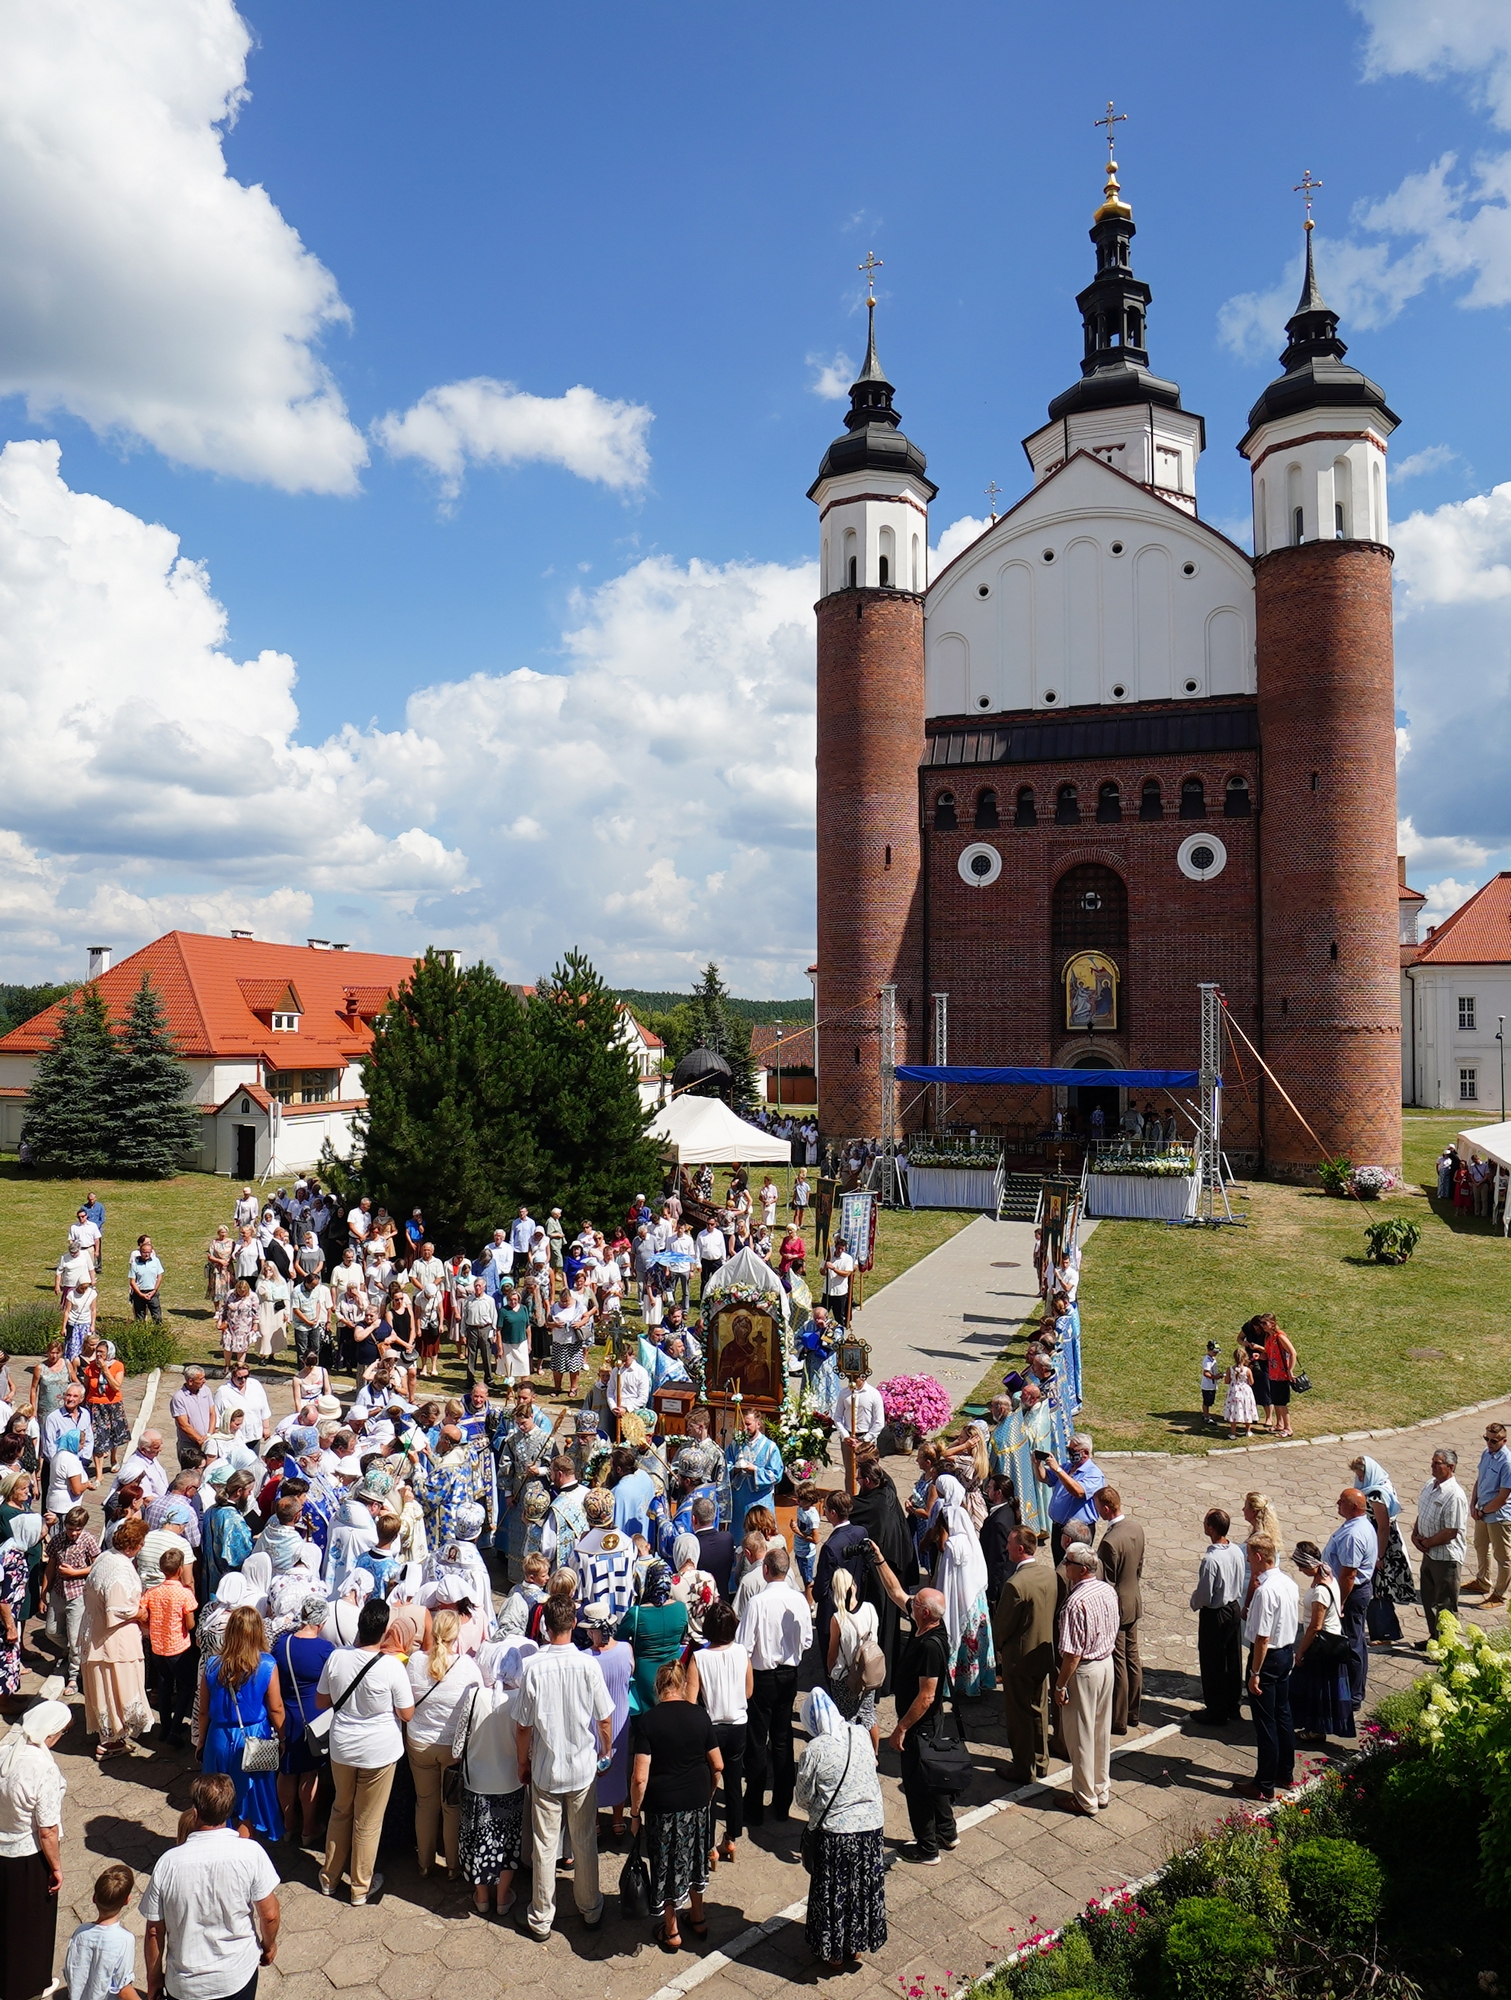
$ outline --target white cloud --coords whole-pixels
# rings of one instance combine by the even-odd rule
[[[646,436],[654,415],[646,406],[608,399],[579,384],[554,399],[522,392],[510,383],[479,377],[431,389],[404,413],[388,413],[373,429],[391,455],[420,460],[439,476],[444,494],[456,496],[468,463],[502,466],[532,461],[556,464],[581,477],[624,492],[642,488],[651,468]]]
[[[1391,464],[1391,482],[1394,487],[1409,479],[1442,471],[1458,461],[1459,455],[1446,445],[1434,444]]]
[[[1419,933],[1425,941],[1426,924],[1439,924],[1470,898],[1482,884],[1478,881],[1459,881],[1449,876],[1429,884],[1419,923]]]
[[[348,319],[335,282],[261,188],[243,186],[227,173],[220,134],[244,99],[249,30],[228,0],[0,0],[0,393],[23,393],[35,418],[66,409],[103,434],[146,442],[177,462],[299,491],[350,492],[367,453],[316,346],[324,331]]]
[[[1465,80],[1476,101],[1485,106],[1498,124],[1511,128],[1511,17],[1504,0],[1354,0],[1355,8],[1371,29],[1365,60],[1365,75],[1372,80],[1384,75],[1414,74],[1432,81],[1453,77]]]
[[[826,360],[822,355],[811,353],[806,356],[806,365],[815,371],[815,378],[809,385],[810,392],[826,400],[843,401],[847,399],[850,387],[856,377],[856,365],[848,354],[838,349],[831,358]]]
[[[1408,728],[1398,726],[1395,730],[1395,762],[1398,773],[1403,761],[1409,753],[1411,748],[1411,737]]]
[[[1397,851],[1406,858],[1408,869],[1425,870],[1460,867],[1482,872],[1490,858],[1490,851],[1477,841],[1453,835],[1423,838],[1417,832],[1410,816],[1398,820]]]
[[[992,525],[990,519],[965,516],[953,521],[941,531],[938,544],[930,550],[930,579],[936,578],[945,566],[972,544]]]
[[[1402,588],[1402,609],[1409,612],[1426,606],[1496,602],[1511,594],[1511,482],[1463,501],[1446,504],[1429,513],[1416,512],[1393,527],[1398,582]]]

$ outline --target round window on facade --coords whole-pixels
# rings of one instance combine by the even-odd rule
[[[1182,574],[1187,577],[1194,577],[1197,573],[1197,563],[1189,560],[1182,564]]]
[[[1224,870],[1227,860],[1227,850],[1222,840],[1213,834],[1204,832],[1192,835],[1182,842],[1177,852],[1177,861],[1182,873],[1192,880],[1202,882],[1212,879]]]
[[[1110,551],[1113,556],[1121,556],[1124,552],[1124,544],[1120,541],[1113,541],[1110,546]]]
[[[1002,862],[1000,853],[988,843],[978,842],[965,846],[958,859],[957,868],[962,881],[971,887],[985,887],[995,883],[1001,874]]]
[[[1044,691],[1042,697],[1042,701],[1047,705],[1055,705],[1059,699],[1056,690],[1049,689]]]
[[[1124,685],[1120,683],[1112,686],[1111,693],[1114,699],[1120,700],[1124,698],[1126,694],[1126,689]]]
[[[1056,558],[1056,551],[1051,548],[1047,548],[1042,551],[1042,560],[1046,563],[1053,563]]]
[[[990,708],[990,696],[983,695],[978,698],[978,707],[983,709]]]
[[[978,587],[978,596],[984,599],[988,597],[990,593],[988,585],[983,584]]]
[[[1188,694],[1196,694],[1199,690],[1199,683],[1196,679],[1188,678],[1184,683],[1184,691]]]

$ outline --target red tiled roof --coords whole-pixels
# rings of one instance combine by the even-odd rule
[[[269,1110],[273,1101],[269,1093],[261,1086],[248,1084],[240,1086],[228,1094],[215,1109],[222,1110],[235,1099],[239,1097],[246,1097],[264,1111]]]
[[[1416,964],[1492,964],[1511,963],[1511,871],[1501,871],[1432,932],[1417,952]]]
[[[1398,901],[1424,903],[1427,899],[1424,893],[1413,889],[1403,883],[1398,887]]]
[[[156,987],[182,1054],[193,1057],[261,1059],[278,1068],[338,1068],[364,1053],[372,1034],[366,1020],[348,1018],[346,994],[351,987],[361,996],[390,993],[414,971],[410,958],[351,951],[333,951],[174,931],[133,953],[93,982],[114,1021],[123,1021],[145,973]],[[291,984],[302,1002],[300,1032],[275,1036],[248,998],[248,985],[259,1000],[271,990],[280,998]],[[64,1006],[60,1002],[0,1038],[0,1052],[37,1053],[51,1042]]]
[[[303,1012],[303,1004],[290,979],[261,979],[239,978],[236,983],[247,1003],[254,1013],[261,1015],[279,1011]]]
[[[783,1067],[813,1067],[811,1026],[795,1027],[784,1024],[781,1042],[781,1059]],[[757,1066],[774,1071],[777,1057],[777,1037],[775,1023],[753,1023],[751,1030],[751,1055]]]

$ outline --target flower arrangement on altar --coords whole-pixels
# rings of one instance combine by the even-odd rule
[[[715,1314],[728,1308],[741,1306],[769,1313],[780,1326],[783,1322],[787,1300],[780,1287],[763,1288],[748,1284],[732,1284],[726,1287],[714,1287],[700,1305],[700,1316],[706,1328]]]
[[[785,1405],[781,1411],[766,1418],[765,1433],[778,1445],[788,1477],[795,1482],[811,1479],[818,1467],[829,1464],[829,1444],[833,1426],[831,1417],[808,1404],[806,1396],[801,1396],[796,1404]]]
[[[1144,1156],[1120,1157],[1115,1155],[1099,1157],[1091,1162],[1089,1169],[1090,1173],[1145,1178],[1160,1178],[1189,1177],[1194,1170],[1193,1161],[1188,1154],[1150,1157]]]
[[[886,1416],[898,1444],[903,1447],[944,1426],[952,1414],[951,1399],[936,1378],[926,1374],[893,1376],[878,1384]]]

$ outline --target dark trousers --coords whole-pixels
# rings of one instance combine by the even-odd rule
[[[850,1304],[850,1296],[848,1292],[844,1294],[824,1294],[823,1303],[834,1323],[841,1327],[847,1327]]]
[[[1295,1739],[1290,1706],[1289,1686],[1295,1647],[1270,1647],[1267,1651],[1259,1676],[1259,1695],[1250,1694],[1250,1711],[1256,1739],[1257,1763],[1255,1782],[1266,1793],[1291,1786],[1294,1777]]]
[[[1049,1668],[1047,1664],[1042,1670],[1008,1667],[1001,1669],[1006,1732],[1010,1751],[1012,1779],[1021,1785],[1046,1774],[1048,1766],[1049,1742]]]
[[[1459,1563],[1439,1560],[1434,1556],[1424,1557],[1420,1567],[1420,1596],[1430,1640],[1437,1637],[1439,1619],[1445,1613],[1458,1616],[1461,1567]]]
[[[715,1738],[723,1758],[723,1774],[722,1779],[725,1838],[732,1842],[744,1833],[743,1780],[747,1724],[715,1723],[714,1728]]]
[[[1349,1671],[1352,1700],[1356,1712],[1362,1711],[1367,1689],[1369,1640],[1367,1628],[1368,1612],[1373,1597],[1372,1586],[1368,1581],[1361,1580],[1355,1584],[1342,1608],[1341,1616],[1342,1628],[1350,1646]]]
[[[133,1292],[130,1295],[133,1317],[137,1321],[143,1321],[150,1317],[155,1323],[162,1324],[162,1309],[160,1297],[155,1293],[149,1300]]]
[[[494,1380],[495,1351],[491,1336],[469,1333],[467,1338],[466,1361],[466,1386],[469,1391],[479,1375],[491,1387]]]
[[[915,1729],[905,1738],[901,1759],[901,1781],[915,1845],[923,1857],[936,1855],[942,1846],[949,1847],[957,1840],[957,1834],[952,1798],[947,1794],[936,1791],[927,1784],[920,1769]]]
[[[796,1666],[754,1671],[754,1688],[748,1704],[744,1765],[744,1817],[753,1828],[764,1823],[764,1798],[769,1763],[773,1815],[780,1820],[789,1813],[795,1786],[795,1762],[792,1729],[797,1677]]]
[[[1119,1628],[1113,1655],[1114,1674],[1111,1724],[1112,1734],[1122,1734],[1139,1724],[1142,1688],[1142,1672],[1138,1638],[1138,1627],[1136,1622]]]
[[[1203,1609],[1199,1612],[1198,1661],[1205,1710],[1214,1720],[1231,1721],[1240,1716],[1242,1695],[1241,1607],[1237,1601],[1214,1609]]]
[[[196,1690],[198,1655],[197,1649],[192,1643],[176,1655],[156,1655],[157,1677],[157,1701],[164,1733],[175,1733],[183,1727],[193,1708]]]
[[[700,1300],[706,1294],[708,1287],[714,1276],[721,1267],[723,1260],[701,1259],[700,1264]]]

